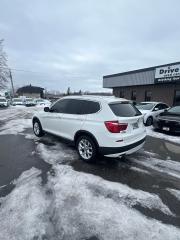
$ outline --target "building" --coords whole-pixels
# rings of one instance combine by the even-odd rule
[[[30,85],[19,88],[17,91],[18,96],[24,96],[32,98],[44,98],[44,88],[33,86],[30,84]]]
[[[103,76],[103,88],[112,88],[115,96],[133,100],[138,102],[145,101],[161,101],[166,103],[170,105],[170,106],[175,105],[180,105],[180,62],[176,62],[168,64],[162,65],[141,69],[109,75]]]

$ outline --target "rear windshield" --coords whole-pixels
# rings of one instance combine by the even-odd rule
[[[6,99],[0,99],[0,102],[6,102]]]
[[[109,104],[110,107],[113,112],[116,116],[123,117],[132,117],[141,115],[141,112],[132,104],[128,102],[124,102],[120,103],[113,103]]]

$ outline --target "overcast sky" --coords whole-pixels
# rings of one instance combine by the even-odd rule
[[[102,90],[102,76],[108,74],[116,73],[180,60],[180,0],[174,0],[101,0],[32,0],[28,1],[20,0],[0,0],[0,38],[5,38],[5,49],[8,55],[8,63],[11,68],[22,69],[32,71],[35,73],[13,71],[13,76],[16,87],[32,83],[31,84],[44,87],[50,90],[66,91],[67,87],[70,86],[72,90],[80,90],[98,91]]]

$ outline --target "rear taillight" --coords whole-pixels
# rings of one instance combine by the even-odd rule
[[[120,123],[117,121],[107,121],[106,120],[105,125],[109,132],[114,133],[119,133],[126,130],[128,125],[127,123]]]

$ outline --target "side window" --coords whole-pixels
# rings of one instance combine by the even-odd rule
[[[100,104],[97,102],[90,101],[84,100],[82,100],[81,110],[80,114],[92,114],[98,112],[100,109]]]
[[[157,104],[155,108],[159,108],[157,109],[162,110],[167,108],[169,107],[165,104]]]
[[[60,100],[53,105],[50,110],[51,110],[51,112],[61,113],[70,114],[79,114],[83,115],[86,114],[90,114],[98,112],[100,109],[100,104],[97,102],[90,101],[86,100],[74,99],[63,99],[65,100]]]
[[[69,114],[79,114],[81,110],[81,100],[75,99],[69,99],[69,101],[66,109],[64,113]]]
[[[70,99],[62,99],[64,100],[60,100],[55,103],[50,109],[51,112],[61,113],[65,113],[68,106],[69,100]]]
[[[154,108],[154,111],[156,109],[161,110],[162,108],[161,109],[161,104],[157,104]]]
[[[169,107],[165,104],[161,104],[162,106],[161,110],[162,109],[165,109]]]

